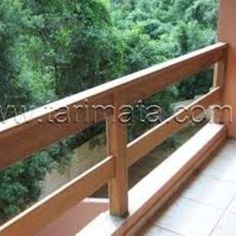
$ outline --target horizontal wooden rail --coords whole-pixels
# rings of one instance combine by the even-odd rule
[[[80,100],[76,103],[70,102],[72,98],[65,99],[27,113],[17,117],[11,118],[0,125],[0,170],[17,161],[23,160],[30,155],[72,134],[88,127],[105,119],[105,117],[109,111],[104,112],[100,109],[95,110],[94,116],[88,115],[91,111],[86,108],[82,109],[77,107],[84,106],[105,106],[112,102],[112,97],[108,96],[101,99],[98,94],[98,97],[92,97],[88,100]],[[16,123],[21,120],[25,120],[27,121],[16,125]],[[82,93],[80,97],[84,98],[84,93]],[[49,112],[53,110],[56,111]]]
[[[162,90],[171,85],[181,81],[187,77],[200,72],[208,68],[217,62],[221,61],[225,61],[226,54],[227,50],[227,44],[221,43],[217,43],[217,44],[201,49],[177,58],[160,64],[138,73],[145,75],[138,80],[134,80],[133,83],[129,83],[125,88],[120,91],[126,102],[131,104],[141,99],[144,99]]]
[[[190,113],[193,108],[196,108],[194,114],[194,118],[202,112],[202,110],[197,108],[200,107],[207,109],[211,105],[216,104],[220,101],[221,95],[221,90],[219,87],[214,89],[207,94],[192,103],[172,116],[160,124],[151,129],[130,143],[129,143],[127,147],[127,151],[128,165],[130,166],[136,162],[142,157],[149,153],[153,149],[157,146],[164,142],[167,138],[171,136],[187,125],[190,119],[191,115]],[[186,120],[183,122],[177,122],[179,121]]]
[[[120,94],[120,98],[124,103],[129,104],[134,103],[151,95],[163,89],[167,86],[182,80],[186,77],[196,73],[208,67],[217,62],[224,60],[226,53],[227,45],[223,43],[219,43],[210,46],[158,65],[104,84],[50,104],[6,121],[0,125],[0,170],[15,162],[21,160],[34,153],[74,133],[82,130],[93,124],[103,120],[107,117],[107,113],[112,112],[109,108],[105,111],[97,109],[91,109],[92,106],[101,106],[114,105],[114,94]]]
[[[64,186],[48,197],[39,202],[1,227],[0,228],[0,235],[13,236],[28,236],[35,235],[39,230],[48,225],[48,223],[58,218],[61,214],[66,212],[72,207],[78,204],[78,202],[89,196],[105,184],[107,183],[107,181],[114,177],[115,173],[114,161],[112,157],[109,157],[91,169],[80,176],[76,178]]]

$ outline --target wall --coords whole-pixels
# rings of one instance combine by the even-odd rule
[[[225,122],[228,127],[229,136],[236,138],[236,26],[235,28],[236,20],[236,0],[220,0],[220,8],[218,26],[218,37],[219,41],[226,42],[230,45],[229,46],[227,61],[228,60],[227,64],[226,79],[225,83],[224,100],[226,105],[230,105],[232,107],[233,117],[233,121],[231,124],[228,119],[225,119]]]

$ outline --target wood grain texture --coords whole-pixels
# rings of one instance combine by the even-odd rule
[[[226,83],[226,76],[227,58],[227,51],[224,56],[224,59],[219,62],[215,64],[214,73],[213,84],[213,88],[220,87],[221,87],[223,91]],[[213,107],[211,110],[211,118],[212,122],[216,123],[220,123],[224,122],[224,115],[219,113],[216,109],[215,111]],[[223,106],[224,102],[223,96],[224,96],[222,92],[221,102],[220,105]]]
[[[126,125],[121,122],[119,118],[119,107],[124,103],[120,99],[119,93],[114,96],[114,103],[117,108],[112,115],[108,116],[107,121],[107,154],[114,157],[115,161],[115,177],[109,181],[108,187],[109,187],[110,211],[111,214],[118,216],[123,216],[127,215],[128,211],[128,169],[126,152],[127,148],[127,132]]]

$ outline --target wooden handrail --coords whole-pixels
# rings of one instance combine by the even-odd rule
[[[119,94],[122,100],[126,105],[131,104],[147,97],[159,91],[172,84],[184,79],[184,77],[194,74],[206,68],[219,61],[224,60],[227,47],[225,43],[218,43],[216,44],[199,50],[180,57],[124,77],[104,84],[72,96],[47,105],[6,121],[0,127],[0,169],[1,169],[17,161],[21,160],[34,153],[56,142],[97,122],[105,119],[108,111],[104,114],[101,110],[93,109],[88,114],[88,109],[79,109],[85,107],[114,105],[114,93]],[[68,113],[69,121],[57,123],[57,119],[61,113],[59,108],[66,108]]]
[[[224,66],[227,50],[227,45],[223,43],[218,43],[169,61],[104,84],[37,109],[6,121],[0,125],[0,170],[15,162],[22,160],[28,156],[69,135],[84,129],[95,123],[107,120],[108,158],[46,198],[1,227],[0,234],[13,235],[32,235],[67,210],[108,182],[109,184],[110,210],[113,215],[124,216],[128,211],[128,167],[134,163],[185,125],[175,121],[177,117],[184,117],[186,111],[181,111],[175,114],[161,124],[155,127],[127,145],[127,134],[125,125],[118,122],[119,106],[132,104],[162,90],[168,86],[219,62]],[[186,108],[190,110],[195,106],[200,105],[207,108],[221,100],[222,85],[215,83],[215,88],[207,94]],[[96,108],[100,106],[107,107],[105,111]],[[61,117],[66,118],[62,123]]]

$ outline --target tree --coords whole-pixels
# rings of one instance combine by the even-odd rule
[[[17,73],[17,69],[13,59],[13,50],[15,42],[15,38],[17,37],[18,33],[18,28],[17,21],[20,15],[16,14],[12,19],[11,12],[8,8],[8,4],[4,0],[4,2],[0,4],[0,64],[0,82],[1,84],[0,89],[0,93],[1,109],[5,112],[7,105],[16,104],[14,105],[18,106],[22,104],[26,104],[29,96],[29,91],[23,87],[18,82]],[[12,5],[11,10],[19,5],[16,3]],[[8,116],[12,116],[9,113]]]

